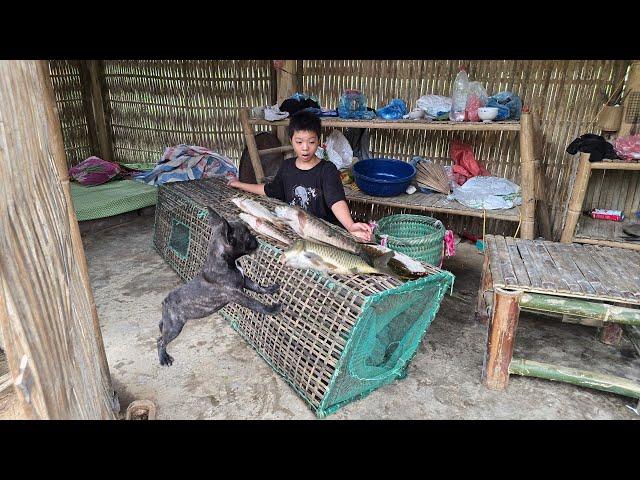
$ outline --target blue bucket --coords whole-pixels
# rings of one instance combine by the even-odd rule
[[[415,167],[408,163],[400,160],[381,158],[363,160],[356,162],[352,168],[354,179],[357,186],[364,192],[370,195],[384,197],[396,196],[404,193],[411,182],[416,173]]]

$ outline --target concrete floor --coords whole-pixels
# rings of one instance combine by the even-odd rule
[[[159,419],[315,419],[307,405],[218,314],[189,323],[169,348],[176,361],[169,369],[158,364],[155,342],[163,297],[182,282],[178,276],[152,248],[153,216],[132,217],[130,223],[100,231],[84,229],[83,240],[111,373],[123,410],[134,399],[150,399],[156,403]],[[486,328],[473,320],[482,257],[471,244],[459,244],[457,256],[447,261],[446,267],[456,275],[454,295],[446,297],[404,379],[377,390],[364,399],[345,406],[328,419],[638,419],[633,399],[549,381],[513,376],[505,393],[486,390],[480,383]],[[617,348],[596,341],[596,328],[562,323],[558,320],[522,314],[515,350],[517,356],[606,372],[640,380],[640,361],[631,344],[625,340]]]

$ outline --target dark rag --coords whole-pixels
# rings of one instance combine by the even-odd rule
[[[578,151],[586,153],[590,153],[590,162],[596,162],[600,161],[604,158],[611,159],[619,159],[612,144],[608,142],[601,136],[593,134],[585,134],[575,139],[567,148],[566,152],[572,155],[576,154]]]

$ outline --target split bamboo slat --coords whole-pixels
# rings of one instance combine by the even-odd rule
[[[78,226],[72,206],[61,130],[47,62],[27,61],[0,61],[0,232],[0,327],[14,384],[27,418],[46,419],[114,419],[114,396]],[[32,174],[27,174],[14,159],[28,159]]]

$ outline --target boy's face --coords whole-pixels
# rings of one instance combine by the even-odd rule
[[[297,157],[303,161],[313,160],[316,151],[319,145],[319,140],[315,132],[307,131],[295,131],[291,139],[291,142]]]

